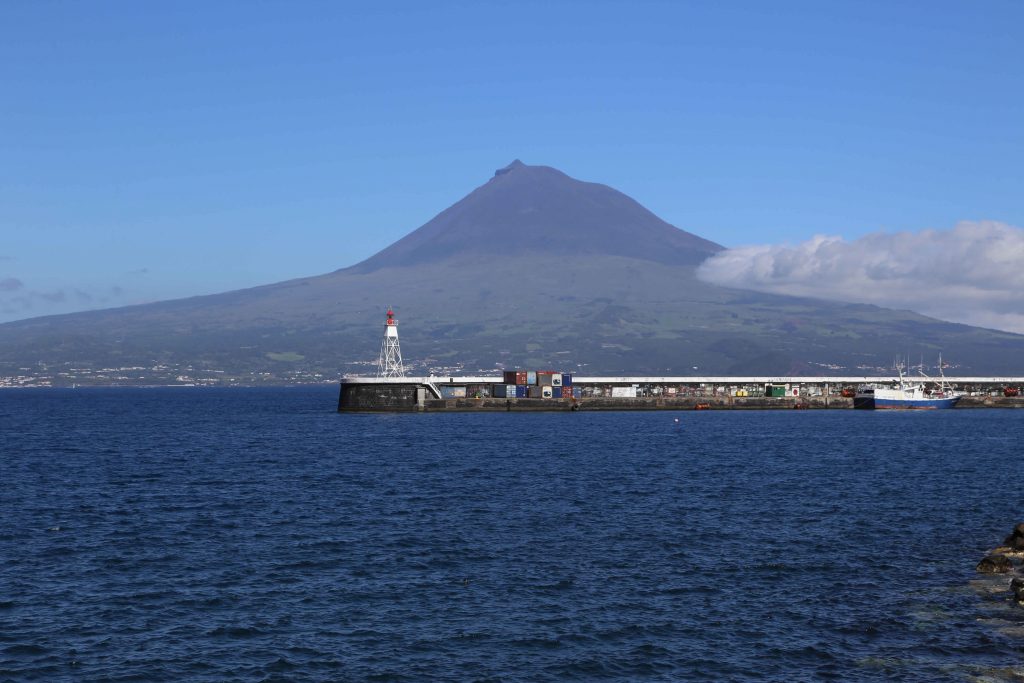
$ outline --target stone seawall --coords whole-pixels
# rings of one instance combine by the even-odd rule
[[[966,408],[1024,408],[1024,397],[986,396],[963,396],[956,406],[957,409]]]
[[[746,397],[724,396],[700,397],[691,396],[622,398],[602,397],[584,397],[576,399],[504,398],[470,398],[436,399],[422,385],[411,384],[341,384],[338,408],[339,412],[401,412],[532,411],[576,411],[687,410],[781,410],[808,409],[852,409],[854,400],[836,395],[826,396],[773,397]],[[1024,408],[1024,397],[982,396],[964,396],[956,409],[989,408]]]
[[[418,409],[418,393],[422,393],[422,388],[415,384],[342,384],[339,395],[338,412],[412,412]]]
[[[622,398],[596,397],[575,399],[532,399],[466,398],[425,401],[422,410],[427,412],[444,411],[452,412],[467,411],[620,411],[653,410],[759,410],[828,409],[852,409],[852,399],[839,397],[813,397],[783,398],[743,397],[700,398],[692,397],[668,398]]]

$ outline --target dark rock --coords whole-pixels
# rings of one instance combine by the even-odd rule
[[[1010,587],[1013,592],[1015,601],[1024,605],[1024,578],[1016,577],[1010,582]]]
[[[1014,549],[1024,550],[1024,522],[1015,525],[1012,533],[1004,540],[1003,544]]]
[[[976,571],[984,573],[1006,573],[1012,570],[1012,565],[1010,561],[1005,555],[993,554],[985,557],[977,564]]]

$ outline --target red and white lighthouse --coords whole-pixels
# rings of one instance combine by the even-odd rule
[[[406,377],[403,365],[399,342],[397,323],[394,319],[394,313],[389,306],[387,313],[387,319],[385,327],[385,334],[382,342],[378,365],[378,377],[386,378],[391,377]]]

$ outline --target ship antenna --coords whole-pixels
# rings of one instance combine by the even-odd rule
[[[378,377],[386,378],[391,377],[405,377],[405,373],[401,353],[398,334],[397,323],[394,319],[394,311],[389,307],[387,311],[387,319],[378,362]]]

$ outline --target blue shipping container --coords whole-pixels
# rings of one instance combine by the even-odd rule
[[[572,385],[572,374],[562,374],[562,385],[567,387]]]
[[[563,388],[560,386],[553,386],[552,389],[552,398],[563,398]]]
[[[582,396],[582,388],[580,387],[572,387],[573,397],[576,398],[581,398]]]
[[[528,387],[524,385],[516,385],[515,398],[526,398],[528,395]]]
[[[526,385],[537,385],[537,371],[527,371],[527,376]]]

